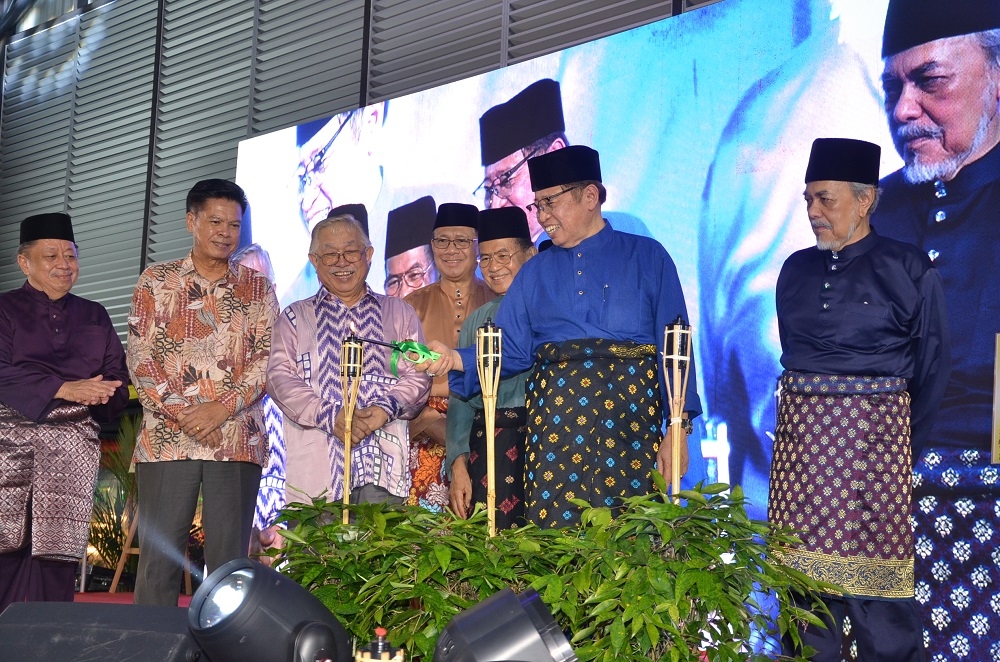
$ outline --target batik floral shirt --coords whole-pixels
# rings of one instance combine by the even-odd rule
[[[133,457],[137,463],[189,459],[251,462],[265,466],[268,452],[268,439],[263,420],[261,400],[265,392],[265,376],[271,341],[271,328],[278,311],[277,299],[268,278],[253,270],[232,262],[225,276],[211,282],[195,270],[190,253],[185,259],[150,266],[141,275],[134,294],[128,324],[127,363],[143,409],[143,424]],[[184,434],[176,420],[177,414],[188,406],[215,400],[224,405],[231,415],[222,425],[223,444],[215,450]]]

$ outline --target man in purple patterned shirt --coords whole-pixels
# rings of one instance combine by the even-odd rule
[[[330,500],[342,500],[345,426],[341,392],[340,363],[342,339],[351,334],[384,341],[411,339],[424,342],[420,323],[413,309],[402,300],[373,292],[366,282],[374,252],[370,241],[360,224],[350,216],[335,216],[320,222],[313,230],[309,258],[322,285],[316,295],[289,305],[274,324],[267,374],[268,392],[283,412],[286,447],[286,501],[302,503],[326,493]],[[409,491],[407,419],[414,417],[427,400],[431,379],[400,360],[398,379],[390,371],[390,349],[369,344],[364,346],[363,374],[352,429],[352,469],[351,502],[379,502],[402,503]]]

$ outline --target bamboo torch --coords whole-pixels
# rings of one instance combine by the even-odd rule
[[[496,536],[496,497],[495,424],[496,402],[500,379],[501,365],[502,330],[489,319],[484,323],[477,331],[477,339],[476,348],[478,372],[482,394],[486,427],[487,493],[487,505],[489,521],[489,536]]]
[[[682,443],[686,443],[683,421],[686,391],[690,372],[691,350],[691,328],[682,317],[678,316],[674,323],[666,326],[664,333],[664,354],[663,359],[664,375],[670,412],[669,430],[672,448],[672,471],[670,488],[675,504],[679,502],[678,493],[680,489],[681,473],[680,460]]]
[[[353,417],[356,406],[362,372],[363,360],[363,342],[352,333],[342,343],[341,373],[343,408],[345,424],[344,445],[344,475],[343,502],[345,507],[343,511],[343,524],[349,524],[349,513],[346,507],[349,503],[351,487],[351,458]]]

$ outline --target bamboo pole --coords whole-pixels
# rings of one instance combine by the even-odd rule
[[[343,409],[345,418],[344,451],[343,516],[343,524],[349,524],[349,512],[347,508],[350,501],[351,481],[351,465],[353,417],[356,406],[363,365],[363,343],[352,334],[345,339],[342,345],[341,372]]]
[[[669,426],[671,445],[671,458],[672,466],[670,488],[675,503],[679,503],[679,497],[681,474],[680,460],[681,452],[681,444],[687,442],[684,427],[683,415],[691,361],[691,337],[692,329],[679,315],[675,322],[665,327],[664,334],[664,346],[663,367],[670,413]]]
[[[494,324],[490,318],[477,330],[476,357],[484,407],[484,414],[486,426],[487,464],[487,505],[489,521],[489,536],[496,536],[496,468],[495,445],[495,415],[501,368],[502,330]]]

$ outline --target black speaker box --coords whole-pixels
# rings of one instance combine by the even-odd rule
[[[71,662],[116,662],[123,661],[206,662],[206,658],[193,639],[188,628],[187,608],[104,604],[31,602],[11,604],[0,616],[0,662],[27,662],[37,660],[47,660]]]

